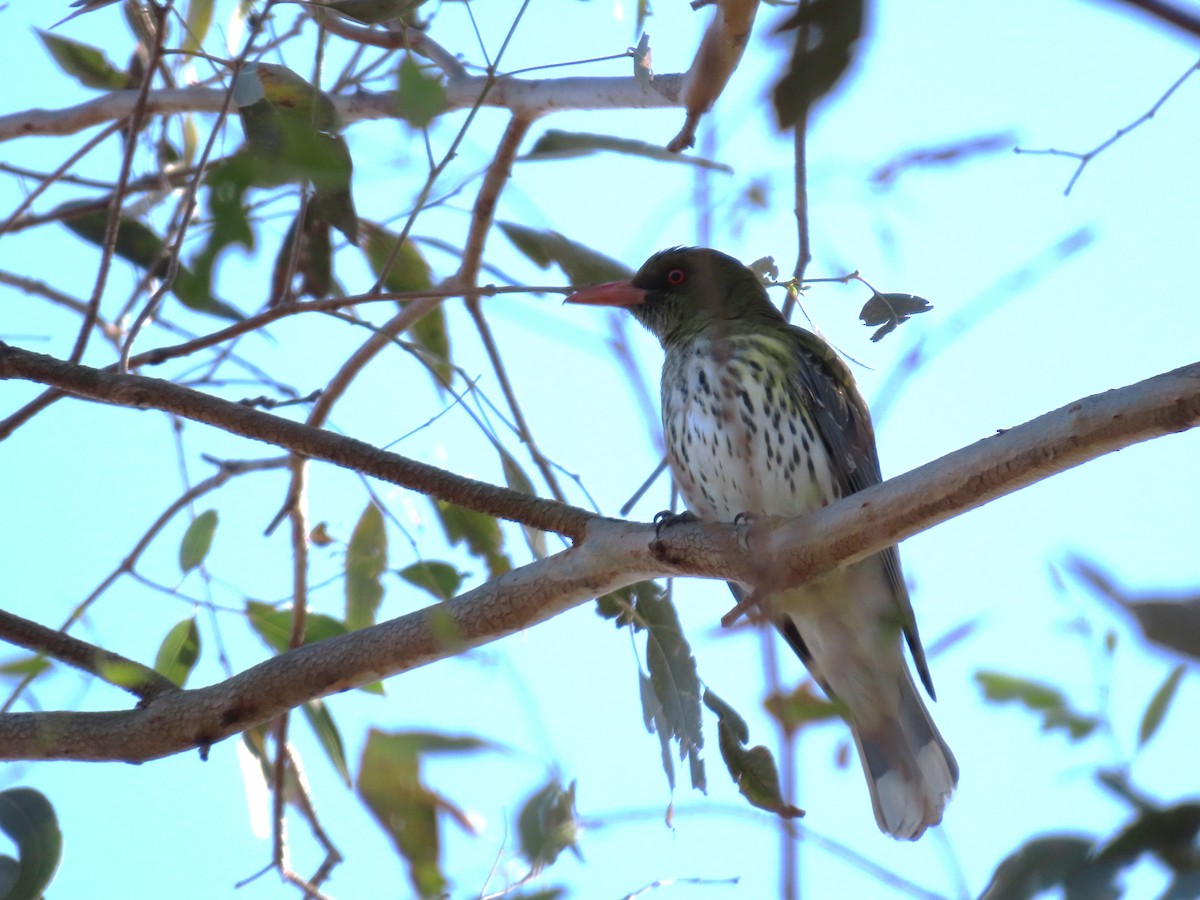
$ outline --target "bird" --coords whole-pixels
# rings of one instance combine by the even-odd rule
[[[584,288],[567,297],[568,303],[622,307],[658,338],[665,352],[661,382],[662,420],[669,466],[688,511],[702,521],[733,522],[745,516],[801,516],[882,481],[871,416],[847,365],[822,338],[785,320],[755,273],[729,255],[708,248],[675,247],[653,255],[630,279]],[[853,733],[879,829],[897,839],[914,840],[939,822],[958,781],[958,765],[917,690],[900,644],[903,635],[921,680],[932,699],[937,699],[895,545],[874,555],[778,593],[765,603],[766,615],[841,712]],[[736,597],[744,598],[747,586],[731,583]]]

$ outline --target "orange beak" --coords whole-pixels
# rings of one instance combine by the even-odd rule
[[[626,307],[642,304],[645,300],[646,290],[633,286],[629,281],[615,281],[586,288],[570,295],[565,299],[564,303]]]

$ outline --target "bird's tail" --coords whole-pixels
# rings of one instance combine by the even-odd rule
[[[958,781],[958,766],[952,753],[935,726],[906,668],[899,673],[899,700],[895,716],[874,723],[868,728],[850,721],[868,784],[877,823],[882,831],[898,839],[917,840],[929,826],[940,824],[944,809]]]

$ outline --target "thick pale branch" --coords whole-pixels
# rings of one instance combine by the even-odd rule
[[[554,111],[581,110],[674,108],[682,105],[679,96],[683,75],[658,75],[645,88],[632,77],[576,77],[551,80],[498,77],[482,101],[484,107],[507,108],[529,120]],[[72,135],[95,125],[128,117],[135,107],[137,91],[115,91],[81,104],[56,110],[32,109],[0,117],[0,141],[31,135],[50,136]],[[158,115],[188,112],[219,113],[228,93],[222,89],[193,87],[150,91],[146,99],[145,114]],[[333,97],[344,122],[399,117],[395,94],[362,92],[349,96]],[[452,81],[446,87],[447,110],[472,109],[488,81],[485,76],[472,76]]]
[[[0,717],[0,759],[149,760],[197,747],[204,753],[210,745],[317,697],[349,689],[450,656],[546,620],[608,590],[656,575],[648,549],[654,528],[598,519],[589,526],[585,544],[513,571],[458,598],[357,632],[305,646],[268,660],[221,683],[201,689],[178,692],[171,703],[150,702],[137,709],[109,712],[12,713]]]
[[[696,523],[670,527],[655,539],[652,527],[592,517],[582,520],[578,546],[519,569],[451,601],[352,634],[298,648],[211,687],[155,698],[137,710],[94,713],[25,713],[0,716],[0,759],[144,760],[210,744],[308,700],[412,669],[538,624],[597,595],[640,580],[665,575],[690,575],[737,580],[767,590],[805,580],[833,567],[863,557],[951,517],[1115,449],[1200,425],[1200,362],[1118,390],[1085,398],[796,520],[761,520],[742,526]],[[94,398],[139,405],[166,395],[132,378],[102,399],[87,380],[103,374],[72,365],[56,383],[65,388],[92,387]],[[46,358],[0,346],[0,377],[26,377]],[[327,434],[333,443],[352,447],[360,442]],[[309,440],[304,426],[284,423],[299,430],[285,435]],[[314,454],[337,462],[354,454]]]

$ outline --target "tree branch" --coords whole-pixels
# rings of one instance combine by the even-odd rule
[[[579,110],[676,108],[682,105],[679,96],[682,74],[656,76],[645,88],[632,77],[572,77],[549,80],[498,76],[482,102],[479,96],[488,82],[488,76],[472,76],[450,82],[446,89],[446,111],[469,109],[478,104],[486,107],[505,108],[530,119],[556,111]],[[137,91],[115,91],[88,102],[55,110],[31,109],[0,117],[0,142],[29,135],[57,136],[74,134],[98,124],[128,117],[135,107]],[[149,91],[144,108],[147,116],[189,112],[219,113],[226,93],[225,89],[190,88]],[[396,94],[361,92],[333,98],[339,113],[346,123],[371,119],[398,119]]]
[[[139,709],[125,711],[25,713],[0,716],[0,759],[146,760],[213,743],[309,700],[413,669],[536,625],[597,595],[647,578],[686,575],[736,580],[767,591],[798,583],[836,566],[860,559],[942,521],[1115,449],[1200,425],[1200,362],[1132,385],[1083,399],[991,437],[806,516],[789,520],[760,519],[749,525],[695,523],[673,526],[656,539],[653,526],[606,520],[566,507],[563,516],[578,515],[577,545],[550,558],[526,565],[450,601],[356,632],[297,648],[215,685],[155,699]],[[44,378],[97,399],[147,407],[191,392],[147,378],[111,376],[0,345],[0,378]],[[281,421],[259,438],[344,465],[390,457],[359,442]],[[241,425],[212,421],[213,408],[193,401],[173,410],[242,434]],[[475,483],[441,472],[460,491]],[[534,505],[551,511],[560,505],[539,499]],[[254,423],[275,417],[248,410]],[[475,490],[500,491],[481,484]]]
[[[1200,37],[1200,17],[1184,9],[1179,8],[1161,0],[1119,0],[1126,5],[1137,9],[1149,16],[1169,25],[1173,26],[1195,37]]]
[[[579,508],[527,495],[465,477],[376,448],[366,443],[196,391],[163,380],[134,375],[120,375],[26,351],[0,342],[0,379],[16,378],[46,384],[85,398],[119,406],[166,411],[249,438],[270,443],[309,458],[324,460],[458,505],[578,540],[595,515]]]

